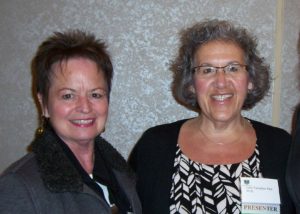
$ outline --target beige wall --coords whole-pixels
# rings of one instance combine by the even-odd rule
[[[261,103],[245,115],[260,121],[278,126],[290,131],[291,118],[294,106],[299,102],[299,94],[297,78],[298,72],[297,43],[299,38],[300,14],[300,0],[251,0],[247,1],[235,0],[148,0],[27,0],[0,0],[0,51],[1,55],[0,60],[0,98],[1,102],[0,109],[0,171],[25,153],[37,126],[37,113],[31,95],[30,61],[37,47],[50,33],[71,28],[78,28],[94,32],[96,36],[104,39],[107,43],[112,56],[115,69],[109,119],[104,136],[126,157],[136,141],[145,129],[154,125],[196,115],[178,105],[172,98],[169,87],[172,75],[168,69],[169,60],[173,57],[178,44],[177,34],[180,29],[204,18],[221,18],[233,20],[245,26],[258,36],[261,53],[270,63],[275,78],[270,95]]]
[[[296,106],[300,101],[299,96],[300,64],[300,0],[285,0],[284,5],[284,26],[282,26],[282,33],[283,37],[282,46],[282,51],[277,61],[281,63],[280,67],[281,85],[277,93],[273,96],[280,97],[280,109],[276,114],[280,116],[279,119],[279,125],[285,129],[290,130],[291,124],[291,115],[293,115]]]

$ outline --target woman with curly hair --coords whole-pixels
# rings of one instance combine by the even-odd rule
[[[266,95],[270,85],[270,70],[264,59],[258,54],[256,39],[245,29],[223,20],[206,20],[182,31],[181,36],[181,44],[177,56],[170,66],[173,74],[172,92],[177,102],[199,113],[197,117],[183,120],[150,128],[141,137],[132,152],[129,161],[137,174],[137,189],[145,213],[241,213],[242,209],[241,196],[241,177],[270,178],[278,180],[281,203],[281,213],[291,213],[293,209],[285,184],[285,172],[291,137],[286,131],[243,117],[241,112],[254,106]]]

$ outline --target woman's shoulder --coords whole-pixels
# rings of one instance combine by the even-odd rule
[[[166,152],[171,153],[174,148],[176,148],[177,139],[180,129],[182,125],[188,119],[179,120],[174,122],[166,123],[151,127],[144,132],[138,140],[130,154],[129,159],[133,159],[137,155],[146,160],[145,156],[153,158],[159,156],[159,154],[164,155]]]
[[[286,158],[290,148],[292,139],[291,135],[285,130],[281,128],[266,124],[258,121],[250,120],[252,125],[255,130],[257,139],[257,143],[259,146],[261,153],[267,154],[268,157],[270,154],[270,150],[272,150],[272,154],[281,154],[281,158]]]
[[[291,137],[291,135],[285,130],[281,128],[261,122],[255,120],[249,119],[249,120],[251,123],[257,134],[258,134],[261,136],[271,137],[274,138],[278,137],[282,138],[286,138],[290,139]]]
[[[6,187],[10,186],[14,191],[10,191],[15,194],[21,187],[21,186],[26,187],[36,185],[42,185],[42,182],[39,171],[35,156],[33,153],[29,153],[27,154],[17,161],[11,164],[8,168],[3,171],[0,177],[0,189]]]
[[[33,213],[36,202],[38,198],[44,197],[44,189],[42,181],[39,174],[37,165],[34,154],[29,153],[11,165],[1,174],[0,179],[0,206],[1,210],[5,213]]]
[[[166,147],[168,145],[173,145],[176,141],[177,143],[177,138],[181,127],[184,122],[188,120],[186,119],[182,120],[180,120],[173,122],[157,125],[147,129],[141,136],[137,142],[136,146],[138,147],[147,149],[156,148]]]
[[[27,173],[31,173],[35,171],[38,171],[37,163],[35,157],[36,156],[32,153],[29,153],[27,154],[18,160],[13,163],[1,173],[1,177],[6,176],[10,174],[20,175],[21,176],[25,176],[29,174]]]
[[[143,135],[147,135],[166,134],[168,135],[173,133],[177,133],[180,129],[183,123],[187,121],[189,119],[181,119],[183,120],[179,120],[174,122],[160,124],[149,128],[143,133]]]

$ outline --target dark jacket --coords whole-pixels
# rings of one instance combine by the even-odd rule
[[[175,158],[176,146],[178,139],[179,131],[182,125],[187,120],[182,120],[174,123],[161,125],[148,129],[142,136],[134,148],[129,159],[129,163],[136,172],[137,176],[137,188],[143,208],[144,214],[165,214],[169,213],[169,207],[170,193],[172,182],[173,167]],[[263,177],[278,179],[281,199],[281,213],[285,214],[294,213],[293,206],[286,188],[285,177],[286,166],[291,138],[287,132],[281,129],[269,126],[259,122],[251,121],[256,133],[260,153],[259,157],[261,162],[261,169]]]
[[[294,136],[291,148],[290,153],[287,170],[287,185],[291,196],[295,204],[296,208],[298,214],[300,214],[300,113],[300,109],[298,109],[296,117],[295,132],[294,130],[295,135]]]
[[[87,185],[83,182],[82,178],[72,163],[65,154],[61,146],[57,142],[57,137],[47,131],[40,137],[35,140],[32,145],[33,152],[29,153],[9,167],[0,177],[0,213],[10,213],[15,214],[20,213],[24,214],[28,213],[45,214],[63,214],[67,213],[78,214],[90,214],[97,213],[106,214],[111,213],[111,209],[104,199]],[[141,207],[135,189],[134,179],[127,166],[125,161],[115,149],[101,137],[95,139],[95,145],[99,150],[106,164],[111,170],[117,182],[120,189],[131,206],[133,213],[141,214]]]

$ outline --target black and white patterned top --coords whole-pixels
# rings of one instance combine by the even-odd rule
[[[249,159],[245,160],[241,163],[221,165],[208,165],[199,163],[191,160],[183,154],[178,145],[174,163],[174,168],[175,168],[172,179],[170,213],[173,214],[177,213],[184,214],[201,214],[218,213],[222,214],[229,213],[241,213],[240,179],[240,177],[261,177],[260,168],[259,152],[257,144],[254,152]]]

